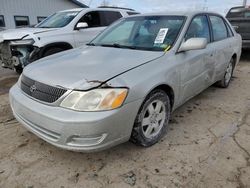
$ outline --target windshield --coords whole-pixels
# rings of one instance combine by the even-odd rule
[[[185,17],[181,16],[140,16],[138,17],[132,17],[124,19],[115,24],[107,29],[89,44],[90,45],[109,47],[124,48],[136,49],[140,50],[161,51],[169,50],[173,45],[184,23]]]
[[[59,28],[63,27],[67,25],[76,17],[79,12],[80,11],[68,11],[66,12],[59,12],[52,15],[46,19],[44,20],[35,27],[39,28]]]

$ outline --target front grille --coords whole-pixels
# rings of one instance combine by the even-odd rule
[[[67,90],[57,87],[50,86],[33,80],[23,75],[22,74],[21,83],[21,90],[30,96],[41,101],[49,103],[52,103],[58,100],[62,95],[66,93]]]

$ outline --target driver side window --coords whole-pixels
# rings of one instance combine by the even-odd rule
[[[207,17],[204,15],[200,15],[202,16],[196,16],[192,21],[186,34],[185,39],[186,40],[190,39],[191,38],[206,38],[208,43],[211,41],[210,38],[210,33],[208,21]]]
[[[88,24],[88,28],[99,27],[101,27],[101,22],[100,15],[98,11],[94,11],[92,12],[86,13],[79,21],[78,23],[82,22],[86,22]]]

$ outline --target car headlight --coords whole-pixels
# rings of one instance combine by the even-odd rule
[[[26,40],[21,40],[11,41],[11,45],[30,45],[34,44],[35,41],[32,39],[24,39]]]
[[[62,107],[78,111],[102,111],[115,109],[121,107],[124,102],[126,98],[128,93],[128,89],[122,88],[107,88],[102,89],[96,89],[89,91],[85,92],[81,91],[73,91],[64,99],[60,105]]]

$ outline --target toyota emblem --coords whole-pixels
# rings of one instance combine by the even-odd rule
[[[32,93],[36,91],[36,89],[37,89],[35,85],[32,85],[30,88],[30,92]]]

